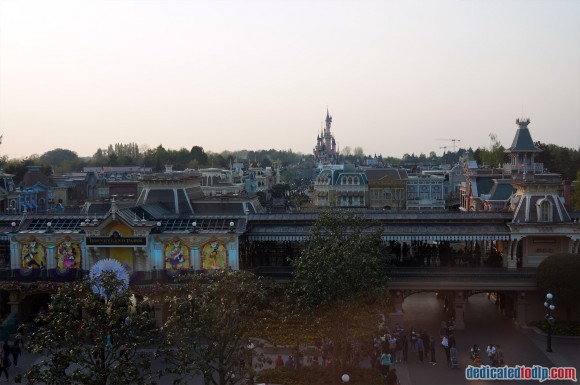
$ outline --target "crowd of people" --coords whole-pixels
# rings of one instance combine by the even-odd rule
[[[488,358],[487,365],[494,367],[501,367],[505,365],[504,360],[504,355],[500,345],[489,344],[486,348],[485,352]],[[483,360],[481,359],[479,346],[476,343],[471,349],[471,358],[473,365],[478,367],[483,364]]]
[[[22,338],[18,334],[10,346],[9,340],[7,340],[0,344],[0,379],[2,378],[2,374],[4,374],[7,382],[9,381],[9,368],[13,365],[18,369],[18,360],[23,351],[24,346]]]

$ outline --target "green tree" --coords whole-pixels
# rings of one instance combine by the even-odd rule
[[[43,165],[37,155],[31,155],[33,156],[22,159],[12,159],[3,164],[4,169],[3,170],[5,173],[14,175],[13,180],[16,185],[20,185],[22,183],[24,176],[28,170],[28,166],[34,165],[41,166],[40,170],[44,175],[48,176],[52,175],[52,168],[47,165]]]
[[[293,260],[293,279],[289,288],[290,296],[297,301],[297,310],[303,319],[312,319],[318,324],[323,336],[333,347],[331,354],[337,368],[346,366],[352,354],[362,354],[369,341],[378,334],[378,318],[387,311],[388,302],[387,279],[385,272],[387,263],[385,253],[381,245],[381,237],[382,227],[361,216],[345,210],[333,209],[321,213],[310,231],[310,236],[300,257]]]
[[[57,148],[57,149],[49,151],[40,156],[39,160],[44,164],[52,166],[53,168],[57,168],[62,162],[67,161],[74,161],[78,160],[78,156],[76,152],[66,149]]]
[[[566,315],[567,321],[571,321],[571,314],[575,311],[580,310],[580,304],[578,300],[578,293],[580,293],[580,258],[576,255],[569,253],[563,253],[549,256],[541,262],[537,269],[537,286],[539,294],[543,300],[548,292],[554,295],[556,306],[566,309]]]
[[[365,154],[364,155],[364,151],[362,147],[356,147],[355,146],[353,155],[354,153],[355,158],[360,159],[364,158]]]
[[[545,144],[540,142],[536,142],[535,145],[543,151],[537,155],[536,161],[539,163],[543,163],[544,169],[552,172],[561,174],[563,179],[572,180],[575,178],[577,173],[580,169],[580,151],[552,144]]]
[[[41,327],[31,335],[28,348],[32,353],[41,354],[46,358],[36,363],[22,377],[29,383],[99,385],[118,384],[152,384],[151,361],[153,355],[141,349],[151,347],[157,340],[159,334],[145,306],[133,303],[130,291],[110,271],[99,275],[98,281],[85,280],[63,285],[57,293],[52,296],[48,312],[37,317],[36,324]],[[93,292],[94,285],[100,285],[105,296]]]
[[[204,384],[225,385],[251,380],[255,374],[255,365],[259,366],[263,359],[261,355],[251,355],[254,350],[248,347],[252,333],[260,327],[260,318],[268,304],[266,289],[261,279],[248,272],[217,271],[209,275],[195,275],[190,282],[182,286],[183,290],[169,301],[169,315],[164,327],[167,334],[167,342],[163,351],[168,372],[179,376],[177,383],[187,380],[190,375],[200,374],[204,377]],[[245,361],[245,367],[241,369],[240,364],[242,356]]]
[[[504,148],[495,133],[490,133],[489,136],[491,141],[491,145],[487,148],[479,149],[479,154],[475,153],[480,157],[475,159],[481,164],[495,167],[499,167],[506,162],[508,158]]]
[[[206,166],[208,163],[208,156],[205,152],[203,148],[204,147],[197,146],[193,146],[190,151],[192,159],[195,163],[196,161],[198,165],[202,166]]]

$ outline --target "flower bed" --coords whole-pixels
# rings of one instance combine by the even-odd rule
[[[571,336],[580,336],[580,322],[556,321],[554,325],[552,325],[552,335]],[[549,325],[547,321],[537,321],[529,323],[529,327],[530,326],[538,327],[542,332],[547,333],[548,331]]]

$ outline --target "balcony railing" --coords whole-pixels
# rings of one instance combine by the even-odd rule
[[[503,171],[505,175],[520,174],[540,174],[544,172],[544,168],[543,163],[535,163],[531,164],[518,164],[520,165],[504,164],[503,167]]]

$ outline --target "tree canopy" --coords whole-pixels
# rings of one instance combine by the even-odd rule
[[[548,292],[553,294],[556,306],[566,309],[567,320],[570,320],[571,313],[575,310],[580,310],[580,303],[578,300],[578,293],[580,293],[580,256],[569,253],[561,253],[552,255],[543,260],[538,267],[537,272],[537,282],[538,292],[543,300]]]
[[[339,209],[332,209],[321,213],[311,230],[309,240],[300,256],[292,262],[293,270],[293,279],[288,289],[291,302],[295,301],[295,321],[315,325],[321,337],[320,346],[326,356],[331,357],[336,369],[344,368],[353,363],[356,356],[364,356],[372,345],[373,338],[378,336],[379,319],[387,314],[389,301],[386,270],[386,254],[382,248],[380,235],[382,231],[381,227],[352,212]]]
[[[111,384],[122,385],[134,383],[147,384],[154,383],[151,371],[151,353],[142,349],[151,347],[157,342],[158,332],[145,304],[136,304],[131,294],[111,272],[106,272],[99,276],[99,284],[107,294],[106,298],[93,291],[94,282],[87,279],[62,286],[57,294],[53,295],[47,312],[39,314],[35,321],[39,328],[31,336],[28,348],[32,353],[42,353],[46,358],[34,364],[22,378],[30,384],[39,382],[50,384],[106,385]]]
[[[385,275],[386,257],[381,245],[381,236],[382,228],[371,223],[362,216],[342,209],[330,209],[321,213],[311,229],[309,239],[300,257],[291,262],[294,268],[292,286],[293,294],[308,307],[316,307],[330,305],[337,301],[362,296],[366,297],[378,290],[386,290],[386,279]]]
[[[179,376],[177,382],[186,381],[191,375],[202,374],[205,385],[231,385],[252,379],[255,374],[253,364],[260,365],[260,357],[255,355],[250,344],[251,333],[261,327],[260,320],[268,306],[267,291],[261,279],[246,271],[217,271],[207,275],[195,275],[190,282],[184,284],[180,293],[169,300],[169,316],[164,326],[167,336],[167,342],[163,351],[169,372]]]

